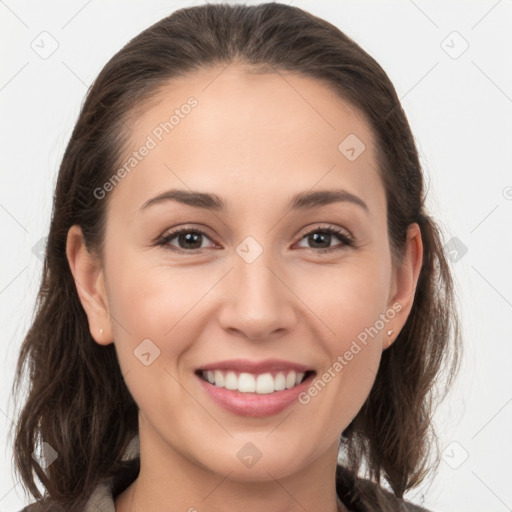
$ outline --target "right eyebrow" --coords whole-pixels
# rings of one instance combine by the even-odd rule
[[[359,197],[343,189],[330,189],[332,190],[310,191],[298,194],[291,199],[290,206],[291,209],[307,209],[322,206],[336,202],[350,202],[359,206],[367,212],[369,209],[366,203]]]

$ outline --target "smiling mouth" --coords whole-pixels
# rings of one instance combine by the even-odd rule
[[[222,370],[206,370],[198,369],[195,373],[203,380],[216,387],[238,392],[243,393],[269,394],[294,388],[313,376],[316,372],[311,370],[300,372],[293,370],[288,370],[273,372],[267,372],[256,374],[245,372],[241,372]]]

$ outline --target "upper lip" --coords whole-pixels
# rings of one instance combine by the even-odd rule
[[[211,370],[218,370],[243,372],[257,374],[269,372],[288,371],[305,372],[314,370],[310,367],[297,363],[283,360],[273,359],[268,359],[260,361],[255,361],[244,359],[234,359],[228,360],[220,361],[201,366],[198,370],[202,370],[206,371]]]

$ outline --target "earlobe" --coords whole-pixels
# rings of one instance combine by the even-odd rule
[[[101,262],[98,256],[90,253],[86,247],[82,231],[79,225],[74,225],[68,231],[66,247],[66,255],[80,301],[88,318],[90,333],[98,344],[105,345],[112,343],[113,339],[108,303],[108,298],[105,287],[103,271],[101,267]]]
[[[382,347],[383,351],[384,350],[390,347],[396,338],[397,334],[395,336],[395,330],[393,329],[387,329],[385,339],[383,340]]]
[[[409,227],[402,260],[398,266],[394,269],[393,280],[392,293],[387,307],[394,309],[396,314],[390,323],[383,341],[383,350],[389,347],[396,339],[406,322],[412,308],[417,285],[423,261],[423,246],[420,227],[417,223],[413,223]]]

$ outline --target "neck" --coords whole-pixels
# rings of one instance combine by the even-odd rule
[[[233,471],[226,474],[219,474],[192,460],[171,447],[158,436],[140,433],[140,471],[136,480],[115,499],[115,512],[160,512],[167,511],[172,503],[172,510],[222,512],[241,509],[245,512],[261,512],[262,499],[267,510],[274,512],[298,512],[320,510],[324,512],[348,512],[347,508],[340,502],[336,494],[335,477],[338,449],[338,445],[333,445],[322,455],[308,464],[297,465],[297,470],[275,478],[271,468],[260,467],[260,472],[251,481]]]

